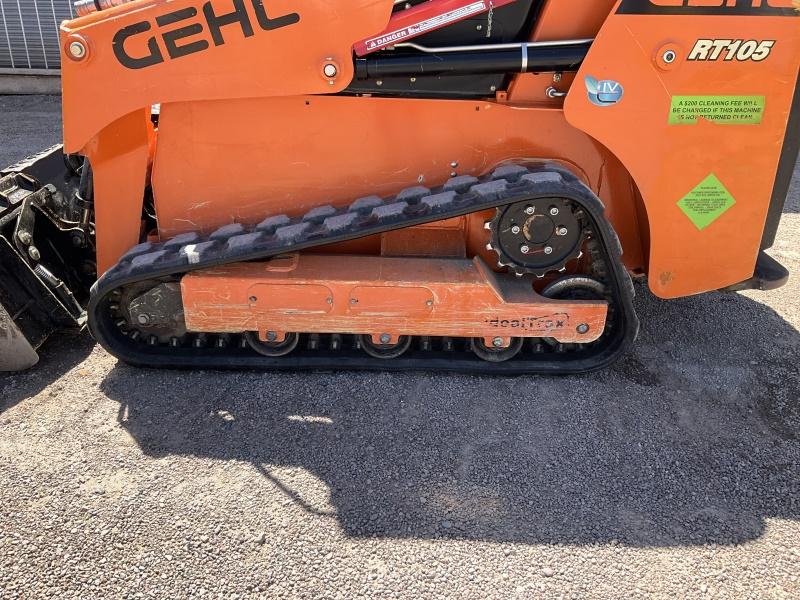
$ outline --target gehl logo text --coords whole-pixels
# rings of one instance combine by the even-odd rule
[[[777,8],[787,8],[792,7],[792,0],[649,0],[652,5],[663,7],[715,7],[726,8],[747,7],[758,8],[763,6]]]
[[[212,42],[216,47],[224,44],[226,35],[239,35],[234,29],[240,29],[245,38],[255,35],[255,26],[265,31],[273,30],[292,25],[300,21],[300,16],[295,12],[273,18],[269,16],[262,0],[251,0],[256,23],[254,24],[245,4],[245,0],[233,0],[232,11],[218,14],[210,0],[202,5],[203,18],[198,18],[198,10],[194,7],[187,7],[157,16],[154,21],[158,33],[150,34],[146,41],[147,52],[133,57],[126,48],[126,41],[135,36],[143,35],[155,28],[150,21],[142,21],[126,26],[115,34],[113,40],[113,50],[116,57],[123,66],[132,69],[139,69],[162,63],[168,58],[174,59],[208,49]],[[210,41],[205,35],[206,30],[210,37]]]
[[[622,14],[677,14],[720,15],[785,16],[800,16],[800,0],[622,0],[618,12]]]

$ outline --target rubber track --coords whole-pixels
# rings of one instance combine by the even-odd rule
[[[317,207],[300,217],[271,216],[252,228],[239,224],[225,225],[206,237],[196,233],[181,234],[162,243],[143,243],[133,248],[94,284],[88,311],[92,334],[108,351],[124,361],[141,366],[182,368],[329,369],[351,368],[385,370],[416,369],[515,374],[528,373],[576,373],[602,368],[614,361],[634,340],[639,327],[633,306],[633,287],[628,273],[622,268],[619,240],[606,221],[601,201],[570,172],[551,166],[532,170],[518,165],[504,165],[481,179],[468,176],[455,177],[439,188],[412,187],[384,200],[376,195],[359,199],[341,210],[328,205]],[[255,260],[441,220],[516,203],[550,197],[570,198],[583,208],[593,234],[603,250],[607,284],[615,301],[614,321],[601,340],[573,353],[522,353],[506,363],[486,363],[467,351],[413,350],[393,360],[374,359],[357,350],[297,350],[287,356],[271,359],[245,349],[153,346],[131,339],[114,323],[109,309],[111,293],[134,282],[181,275],[187,272],[225,264]]]

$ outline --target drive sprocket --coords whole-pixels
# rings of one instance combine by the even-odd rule
[[[490,248],[498,254],[498,266],[507,267],[518,275],[533,274],[540,278],[552,272],[565,270],[568,262],[581,256],[581,249],[586,238],[582,212],[569,200],[562,198],[541,198],[497,208],[494,217],[487,225],[491,232]]]

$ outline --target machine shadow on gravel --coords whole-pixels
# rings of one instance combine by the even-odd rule
[[[799,382],[800,334],[769,308],[744,296],[717,294],[668,302],[657,301],[639,286],[638,309],[646,326],[633,354],[611,370],[589,376],[557,378],[533,377],[505,378],[379,373],[279,374],[142,371],[118,364],[101,385],[106,395],[120,403],[119,420],[147,456],[184,455],[254,464],[264,476],[264,493],[275,494],[275,485],[313,517],[329,513],[274,473],[275,466],[303,468],[327,484],[336,518],[344,532],[352,537],[450,538],[531,543],[620,543],[637,547],[742,543],[762,536],[767,520],[800,518],[800,468],[794,459],[800,442]]]
[[[39,393],[53,383],[57,381],[66,373],[84,361],[96,344],[88,333],[81,334],[67,333],[60,333],[53,336],[38,350],[39,356],[39,363],[27,371],[12,373],[0,373],[0,415],[17,404]]]

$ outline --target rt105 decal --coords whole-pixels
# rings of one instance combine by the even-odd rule
[[[756,40],[708,39],[698,39],[688,57],[688,61],[715,61],[719,60],[730,61],[750,61],[761,62],[768,58],[777,41],[769,40],[760,41]]]

